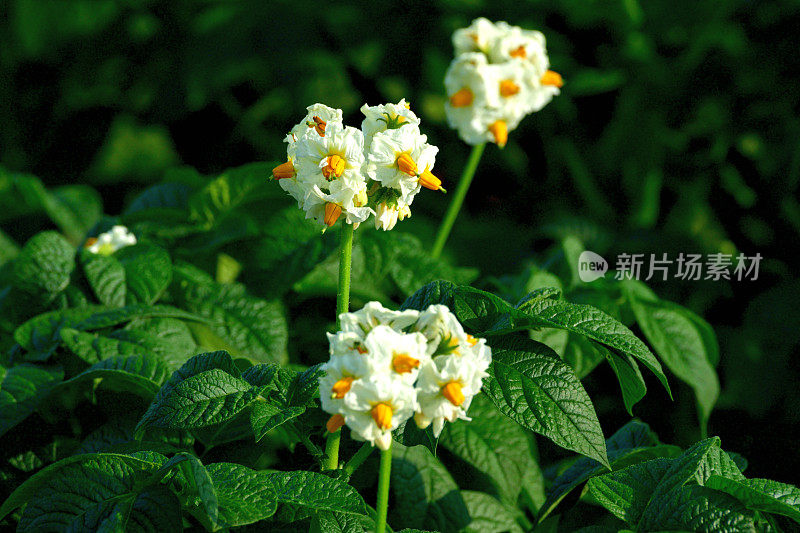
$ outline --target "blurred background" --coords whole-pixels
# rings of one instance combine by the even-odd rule
[[[800,434],[800,282],[795,272],[800,259],[800,67],[796,31],[800,24],[800,3],[793,1],[600,0],[498,1],[480,0],[335,2],[293,1],[5,0],[0,6],[0,163],[5,172],[31,173],[62,194],[96,195],[106,214],[117,215],[137,192],[160,179],[167,168],[187,164],[205,175],[254,161],[278,161],[285,157],[284,135],[315,101],[343,109],[347,124],[360,125],[359,106],[408,99],[423,122],[422,130],[440,150],[436,168],[446,187],[453,187],[470,150],[445,123],[442,79],[452,55],[451,33],[480,15],[545,32],[552,68],[565,77],[562,95],[520,124],[504,150],[488,147],[446,252],[455,265],[479,268],[481,283],[523,274],[529,265],[551,259],[565,236],[573,236],[613,262],[618,253],[742,253],[763,256],[757,281],[650,281],[658,295],[691,308],[713,324],[721,344],[721,396],[709,423],[709,434],[722,436],[723,446],[750,459],[749,476],[800,482],[797,438]],[[667,442],[686,445],[699,438],[691,390],[673,378],[674,405],[656,384],[634,411]],[[584,380],[608,436],[627,420],[613,373],[604,364]],[[431,193],[419,195],[412,220],[397,226],[430,243],[449,198]],[[21,243],[48,223],[32,211],[24,224],[3,225],[0,237]],[[0,172],[0,220],[25,214],[26,205],[2,201],[5,177]]]

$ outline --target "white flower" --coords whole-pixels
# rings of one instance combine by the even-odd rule
[[[508,135],[527,114],[540,110],[558,93],[562,83],[561,76],[551,70],[542,32],[526,30],[501,22],[495,23],[481,18],[475,20],[470,27],[458,30],[454,33],[453,40],[457,55],[449,66],[445,79],[445,86],[449,100],[445,106],[449,125],[456,129],[463,140],[472,145],[493,141],[501,147],[506,144]]]
[[[307,114],[304,119],[294,126],[283,141],[288,143],[287,150],[289,161],[294,158],[296,148],[294,143],[309,129],[313,129],[320,136],[324,136],[327,129],[327,125],[334,123],[342,124],[342,110],[331,108],[322,104],[318,103],[307,107]]]
[[[419,408],[414,421],[423,429],[433,422],[434,437],[439,437],[445,420],[452,422],[457,419],[470,420],[467,411],[475,394],[481,391],[482,380],[487,374],[479,369],[469,360],[453,355],[437,357],[421,368],[417,387],[417,397]]]
[[[468,337],[458,319],[452,314],[447,306],[437,304],[429,306],[426,310],[420,313],[416,324],[413,329],[422,333],[428,341],[429,354],[440,353],[451,353],[458,350],[460,346],[469,345]]]
[[[546,51],[546,42],[545,37],[541,32],[532,30],[525,30],[517,26],[512,26],[504,22],[497,22],[497,34],[487,51],[487,55],[492,63],[502,63],[513,60],[528,62],[536,68],[540,77],[549,69],[549,61]]]
[[[356,439],[368,441],[384,450],[389,448],[391,441],[391,432],[403,422],[411,417],[417,408],[416,391],[413,386],[402,380],[393,378],[384,374],[372,375],[369,380],[363,379],[354,383],[344,400],[344,406],[341,413]]]
[[[427,352],[427,343],[425,337],[418,332],[408,333],[399,332],[389,326],[381,324],[373,328],[363,341],[364,356],[373,371],[373,375],[381,373],[388,375],[394,379],[399,379],[411,385],[416,381],[420,366],[426,363],[429,359]]]
[[[357,129],[332,122],[327,125],[324,136],[320,136],[314,128],[307,129],[293,144],[295,151],[293,162],[285,164],[291,166],[294,177],[286,177],[278,181],[282,187],[294,197],[298,199],[298,205],[306,211],[306,217],[314,219],[326,226],[332,226],[343,212],[346,216],[347,223],[353,224],[365,221],[374,212],[367,207],[366,178],[363,172],[364,157],[363,152],[363,134]]]
[[[401,330],[415,323],[419,316],[419,312],[415,310],[394,311],[383,307],[379,302],[373,301],[368,303],[360,310],[356,312],[340,314],[339,318],[342,331],[355,333],[365,335],[374,327],[381,324],[387,325],[397,330]]]
[[[331,182],[329,194],[324,193],[317,185],[313,185],[305,198],[303,206],[306,212],[306,218],[313,219],[326,226],[332,226],[343,212],[349,225],[365,221],[374,212],[371,208],[365,207],[366,201],[366,183],[359,184],[358,189],[354,190],[341,181]]]
[[[452,39],[456,55],[472,52],[487,52],[500,33],[500,29],[493,23],[485,18],[481,17],[474,20],[469,27],[456,30],[453,35]]]
[[[87,240],[86,247],[89,252],[102,255],[110,255],[122,248],[136,244],[137,240],[134,234],[130,232],[125,226],[115,224],[109,232],[102,233],[95,239],[91,239]]]
[[[419,126],[420,121],[416,115],[410,110],[410,106],[403,98],[396,104],[389,103],[375,106],[362,105],[361,111],[365,116],[361,128],[365,138],[365,148],[368,152],[370,148],[372,140],[375,134],[390,129],[394,129],[408,125]]]
[[[314,129],[309,129],[295,141],[296,150],[294,164],[298,181],[303,184],[316,185],[324,190],[332,182],[340,180],[354,187],[365,181],[362,171],[362,166],[364,162],[363,145],[363,135],[360,130],[336,123],[328,124],[324,136],[319,136]]]
[[[424,181],[423,177],[431,174],[438,148],[427,143],[427,136],[421,134],[417,126],[409,125],[396,129],[391,129],[378,133],[374,136],[367,158],[366,173],[372,179],[379,182],[382,186],[400,191],[405,203],[410,203],[411,198],[419,191]]]
[[[346,353],[340,353],[331,357],[321,368],[326,372],[319,380],[320,398],[323,410],[332,414],[340,414],[343,406],[343,399],[349,394],[354,381],[370,376],[372,372],[372,368],[364,355],[356,350]]]

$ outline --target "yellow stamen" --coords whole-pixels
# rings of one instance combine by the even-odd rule
[[[406,102],[405,105],[406,109],[410,110],[410,102]]]
[[[98,239],[94,237],[91,237],[87,239],[84,245],[85,248],[89,248],[90,247],[96,243]]]
[[[277,180],[287,178],[292,178],[295,174],[295,170],[292,161],[288,161],[278,166],[273,169],[273,177]]]
[[[422,186],[431,190],[441,190],[446,192],[441,186],[441,180],[434,175],[427,169],[419,176],[419,182]]]
[[[309,121],[308,126],[314,128],[320,136],[324,137],[326,129],[326,122],[322,120],[319,116],[314,116],[311,123]]]
[[[391,406],[385,403],[379,403],[372,408],[371,415],[378,427],[382,430],[386,430],[391,429],[393,412]]]
[[[345,395],[350,389],[354,378],[349,376],[343,378],[339,380],[333,385],[332,390],[331,399],[342,399]]]
[[[520,92],[520,87],[516,83],[511,80],[502,80],[500,83],[500,92],[501,96],[506,98],[514,95]]]
[[[494,137],[496,144],[502,148],[506,145],[508,134],[507,125],[505,121],[499,120],[489,126],[488,131],[491,132]]]
[[[360,344],[356,346],[356,351],[357,349],[358,353],[363,354],[361,355],[368,353],[368,350]]]
[[[541,78],[540,81],[542,85],[554,86],[560,89],[563,85],[563,80],[562,76],[558,73],[549,69]]]
[[[404,152],[398,156],[396,160],[396,164],[401,171],[409,175],[413,176],[417,176],[417,165],[413,160],[408,153]]]
[[[471,105],[474,99],[474,94],[469,88],[465,87],[450,96],[450,105],[457,108],[460,107],[465,107]]]
[[[325,203],[324,223],[329,227],[334,225],[340,216],[342,212],[342,208],[340,205],[330,202]]]
[[[465,401],[465,397],[462,391],[462,385],[456,381],[452,381],[443,386],[441,390],[444,397],[454,405],[459,406]]]
[[[519,47],[509,52],[510,57],[520,58],[524,58],[523,59],[527,57],[527,53],[524,45],[520,45]]]
[[[321,170],[325,179],[331,180],[331,176],[335,176],[337,178],[341,176],[345,168],[346,162],[343,158],[338,155],[331,155],[326,159],[326,163]]]
[[[410,373],[414,369],[419,368],[420,364],[419,360],[404,353],[394,354],[392,362],[392,366],[395,372],[399,374]]]
[[[345,423],[344,417],[340,414],[335,414],[329,418],[326,424],[326,428],[329,433],[333,433],[339,430]]]
[[[478,339],[473,336],[469,334],[467,336],[467,341],[471,346],[475,346],[477,344],[478,340]]]

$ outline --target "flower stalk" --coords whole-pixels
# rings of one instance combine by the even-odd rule
[[[434,259],[440,257],[442,251],[457,217],[473,178],[485,147],[485,143],[481,143],[474,145],[455,192],[438,231],[431,253]]]
[[[340,326],[339,315],[349,312],[349,301],[351,270],[352,250],[354,234],[354,225],[342,221],[340,248],[339,276],[338,283],[336,313],[337,328]],[[327,437],[323,470],[333,470],[338,468],[338,454],[341,435],[341,427],[333,432],[328,432]]]
[[[386,521],[388,509],[388,501],[391,470],[391,444],[387,449],[381,451],[376,509],[377,514],[376,529],[376,533],[385,533],[386,529]]]

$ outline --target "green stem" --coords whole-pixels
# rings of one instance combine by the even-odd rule
[[[461,176],[459,183],[439,229],[438,233],[431,252],[433,258],[439,258],[457,217],[472,180],[485,147],[485,142],[474,146]]]
[[[336,314],[337,329],[340,326],[339,315],[349,311],[349,300],[351,269],[352,249],[354,233],[354,226],[342,220],[342,225],[340,247],[339,277],[338,282]],[[333,470],[338,468],[338,454],[341,435],[341,429],[332,433],[328,433],[327,437],[325,453],[326,455],[323,470]]]
[[[373,449],[373,445],[369,442],[365,442],[346,464],[344,468],[345,473],[349,476],[353,474],[358,467],[369,457]]]
[[[339,274],[337,298],[336,316],[337,328],[339,325],[339,315],[349,311],[349,298],[350,288],[351,266],[352,251],[354,231],[353,225],[342,221],[342,229],[340,245],[340,251]]]
[[[338,468],[338,454],[341,435],[341,428],[335,432],[327,434],[327,438],[325,452],[325,462],[322,470],[334,470]]]
[[[386,450],[381,451],[381,455],[379,472],[377,500],[376,508],[377,516],[376,533],[385,533],[386,529],[386,520],[388,508],[388,502],[391,468],[391,442],[390,447]]]

